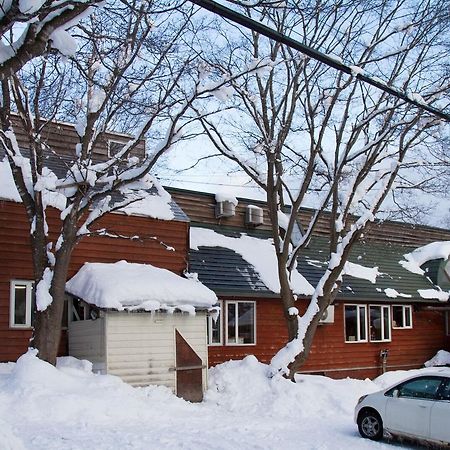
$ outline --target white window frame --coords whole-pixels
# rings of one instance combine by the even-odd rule
[[[410,305],[392,305],[392,314],[391,312],[392,328],[395,329],[412,329],[413,327],[413,321],[412,306]],[[409,312],[410,326],[394,326],[394,319],[393,308],[395,307],[401,307],[402,309],[402,316],[403,324],[407,323],[406,322],[406,315],[407,315],[406,311],[409,310]]]
[[[207,345],[210,346],[223,346],[223,305],[224,301],[219,301],[220,310],[218,314],[217,321],[219,322],[220,326],[220,333],[219,342],[212,342],[212,325],[214,321],[214,320],[211,314],[210,313],[207,317],[208,324],[207,331],[208,329],[207,341]]]
[[[344,304],[344,321],[343,319],[344,325],[344,335],[345,343],[355,344],[360,343],[368,343],[368,330],[367,309],[367,305],[353,304]],[[357,315],[356,313],[357,321],[357,333],[356,340],[352,341],[353,340],[347,340],[346,325],[346,321],[345,310],[347,306],[352,307],[356,307]],[[360,309],[362,309],[364,310],[365,324],[365,331],[366,339],[361,339]]]
[[[32,306],[33,281],[27,280],[10,280],[10,328],[21,329],[27,329],[31,328]],[[15,296],[15,289],[17,285],[24,285],[26,289],[26,297],[25,320],[25,324],[15,324],[15,305],[16,301]]]
[[[370,308],[374,307],[382,309],[381,310],[381,335],[384,336],[385,334],[385,329],[383,317],[383,310],[387,310],[388,312],[388,325],[389,323],[388,330],[389,338],[387,339],[373,339],[370,337],[370,327],[369,329],[369,335],[370,342],[391,342],[392,340],[392,334],[391,330],[392,326],[391,309],[390,305],[384,305],[370,304],[368,310],[368,322],[369,328],[371,320],[370,315]]]
[[[256,302],[248,300],[239,300],[235,301],[228,301],[224,302],[225,312],[225,320],[224,324],[225,332],[225,345],[230,346],[255,346],[257,341],[256,314]],[[228,337],[228,304],[235,304],[237,308],[238,303],[253,303],[253,321],[254,339],[254,343],[249,343],[229,342]],[[238,340],[239,336],[238,333],[239,323],[236,319],[235,327],[236,339]]]

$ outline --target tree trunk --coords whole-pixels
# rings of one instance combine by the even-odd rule
[[[61,247],[57,252],[55,256],[55,265],[51,268],[53,271],[53,275],[49,291],[53,300],[47,308],[43,311],[38,311],[35,304],[35,321],[31,345],[38,350],[38,357],[43,360],[55,365],[60,343],[65,296],[65,288],[70,260],[76,241],[76,230],[72,220],[66,220],[63,227],[63,243]]]
[[[289,373],[288,378],[295,382],[294,377],[300,368],[307,360],[311,349],[314,337],[320,318],[323,313],[319,312],[310,323],[307,329],[303,342],[304,347],[303,351],[298,354],[293,362],[289,366]]]

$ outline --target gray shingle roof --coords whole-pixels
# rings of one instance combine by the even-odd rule
[[[349,261],[370,268],[377,266],[380,273],[374,284],[367,280],[345,274],[337,299],[351,301],[370,301],[396,303],[420,302],[425,303],[438,303],[438,300],[425,300],[418,294],[418,289],[431,289],[435,287],[426,277],[411,273],[402,267],[399,263],[404,254],[412,251],[413,247],[394,246],[371,242],[370,244],[356,244],[353,249]],[[253,267],[238,254],[232,250],[221,247],[204,247],[200,246],[198,250],[190,250],[190,272],[197,272],[200,280],[219,295],[230,296],[273,297],[278,296],[266,287]],[[323,273],[327,252],[328,241],[322,237],[314,237],[311,243],[299,259],[298,270],[314,287]],[[237,237],[240,232],[220,227],[210,227],[219,233]],[[262,238],[268,238],[268,234],[255,231],[244,230],[247,234]],[[400,296],[393,298],[386,295],[385,289],[391,289],[406,296]]]

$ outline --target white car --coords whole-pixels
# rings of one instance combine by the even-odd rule
[[[384,431],[397,435],[433,442],[450,444],[450,373],[446,369],[445,374],[441,371],[429,372],[406,379],[392,387],[378,392],[362,396],[358,401],[354,418],[362,437],[374,440],[382,439]]]

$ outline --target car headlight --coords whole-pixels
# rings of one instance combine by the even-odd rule
[[[361,396],[358,400],[357,404],[359,404],[367,397],[367,393],[366,395]]]

